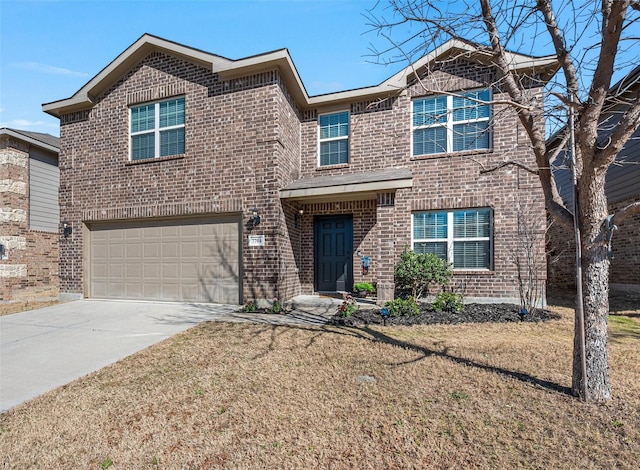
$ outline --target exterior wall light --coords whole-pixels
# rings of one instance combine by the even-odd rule
[[[255,226],[259,225],[261,221],[261,217],[259,215],[257,207],[254,207],[251,212],[252,212],[252,216],[251,219],[253,226]]]
[[[303,209],[299,209],[297,213],[294,216],[294,224],[295,228],[300,228],[301,224],[302,215],[304,214],[304,210]]]
[[[71,234],[73,230],[71,225],[70,225],[66,220],[62,222],[63,231],[63,235],[66,237],[67,237]]]

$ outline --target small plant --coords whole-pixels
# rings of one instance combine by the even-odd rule
[[[420,310],[413,297],[410,296],[405,299],[399,298],[388,302],[384,305],[389,309],[390,316],[395,317],[413,315],[420,315]]]
[[[354,292],[366,292],[367,294],[371,294],[375,292],[375,288],[374,287],[371,283],[367,282],[359,282],[355,284],[353,288]]]
[[[108,469],[109,468],[113,465],[113,461],[109,458],[108,457],[105,459],[99,464],[100,468],[104,469]]]
[[[276,314],[277,314],[281,313],[283,309],[282,305],[279,301],[277,297],[276,296],[273,300],[273,303],[270,309],[270,312]]]
[[[459,313],[463,311],[464,307],[463,296],[450,291],[443,291],[437,295],[432,305],[435,310],[448,313]]]
[[[255,302],[251,301],[249,301],[245,303],[242,310],[245,312],[249,313],[253,313],[257,310],[257,306]]]
[[[468,394],[459,391],[455,391],[451,393],[452,398],[459,400],[468,398]]]
[[[339,308],[337,314],[342,317],[349,317],[355,313],[359,309],[356,300],[350,295],[345,295],[343,302]]]

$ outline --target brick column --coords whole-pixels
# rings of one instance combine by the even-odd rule
[[[395,242],[395,192],[377,194],[377,228],[379,240],[376,271],[378,280],[377,285],[377,302],[381,305],[390,300],[393,300],[395,287],[394,280]]]

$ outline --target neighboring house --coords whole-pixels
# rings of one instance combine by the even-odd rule
[[[393,268],[405,246],[436,253],[454,263],[455,285],[464,285],[467,296],[514,300],[517,296],[516,270],[510,258],[517,244],[517,201],[527,202],[541,219],[545,216],[539,180],[513,166],[481,176],[480,171],[512,158],[532,165],[534,161],[526,134],[508,105],[486,103],[504,97],[490,65],[491,54],[472,54],[467,44],[452,40],[377,86],[309,97],[286,49],[234,61],[145,34],[70,98],[43,105],[43,110],[61,119],[61,213],[74,232],[61,240],[61,292],[84,297],[225,302],[286,300],[298,294],[350,291],[354,282],[365,280],[377,285],[379,302],[394,298]],[[531,86],[532,103],[541,103],[543,85],[557,68],[555,57],[534,58],[513,53],[510,60]],[[368,272],[361,268],[361,260],[369,260]],[[544,241],[537,249],[544,255]],[[426,92],[423,84],[438,92]]]
[[[640,292],[640,213],[623,221],[613,233],[611,246],[613,255],[610,267],[610,288],[617,290],[632,290]],[[640,130],[638,130],[619,153],[614,164],[607,171],[605,188],[610,214],[614,215],[624,208],[635,202],[640,202]],[[548,247],[549,252],[548,271],[549,287],[560,289],[575,288],[575,236],[573,230],[565,228],[556,223],[549,226]],[[622,114],[627,108],[625,101],[636,100],[640,91],[640,67],[637,67],[611,88],[612,97],[609,102],[606,117],[600,125],[599,140],[604,142],[609,134],[613,131]],[[569,155],[563,155],[554,165],[554,175],[560,194],[568,207],[573,208],[573,190]]]
[[[0,301],[43,300],[57,298],[59,293],[58,270],[58,244],[60,225],[58,201],[59,174],[58,165],[59,139],[48,134],[5,128],[0,128],[0,196],[2,200],[0,207]]]

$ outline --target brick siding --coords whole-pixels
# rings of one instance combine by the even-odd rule
[[[618,226],[618,230],[613,232],[612,245],[613,257],[610,261],[609,281],[613,288],[626,289],[631,288],[640,289],[640,213],[628,219]],[[547,245],[549,256],[548,268],[549,288],[559,290],[575,289],[575,236],[573,230],[552,222],[549,227]],[[632,203],[640,200],[640,196],[616,202],[609,205],[609,213],[614,214],[621,209]]]
[[[0,301],[46,300],[58,297],[59,290],[58,267],[58,244],[59,234],[29,230],[29,144],[9,136],[1,136],[0,141],[0,227],[0,242],[7,247],[7,259],[0,260]]]
[[[313,293],[313,221],[315,215],[352,214],[354,231],[354,282],[364,280],[378,284],[387,298],[393,290],[393,266],[410,240],[411,212],[421,210],[491,207],[494,215],[494,269],[486,272],[456,272],[455,283],[464,284],[468,296],[513,298],[517,296],[516,270],[510,259],[517,236],[517,201],[525,202],[544,220],[542,193],[536,178],[512,166],[482,176],[479,171],[511,158],[534,166],[533,156],[524,132],[512,110],[496,104],[492,150],[425,158],[411,158],[411,97],[426,93],[417,85],[379,101],[356,101],[341,108],[351,111],[350,164],[319,168],[317,116],[330,108],[299,110],[276,70],[225,82],[202,66],[158,52],[152,53],[97,98],[92,110],[64,115],[61,119],[61,216],[72,223],[75,232],[61,241],[61,291],[82,294],[86,281],[82,264],[85,232],[82,226],[92,221],[229,212],[243,214],[243,296],[245,300],[278,298],[285,300],[299,293]],[[128,106],[176,94],[186,96],[186,149],[184,155],[144,162],[129,162]],[[298,178],[363,172],[404,166],[413,172],[413,188],[367,196],[364,200],[332,202],[280,201],[279,190]],[[492,80],[491,70],[456,60],[432,71],[427,80],[432,87],[446,92],[488,86]],[[373,261],[369,273],[364,276],[359,269],[358,249]],[[248,247],[247,234],[266,235],[265,247]],[[258,208],[263,222],[255,228],[249,221],[249,211],[254,206]],[[543,242],[535,250],[544,257]],[[493,90],[496,98],[501,98],[501,90]],[[546,270],[543,265],[540,276],[543,282]]]

